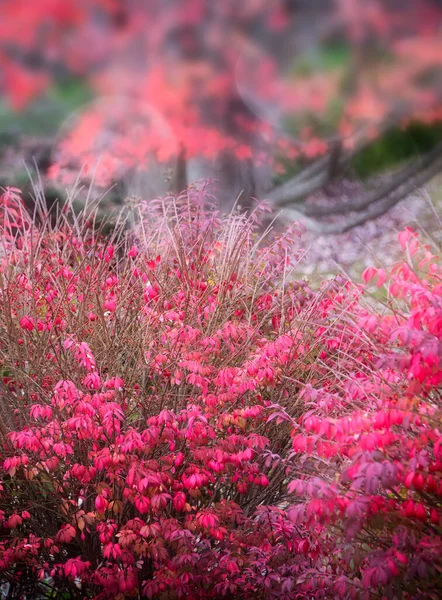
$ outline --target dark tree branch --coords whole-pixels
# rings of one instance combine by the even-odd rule
[[[330,183],[338,174],[342,166],[341,164],[342,160],[343,149],[342,140],[337,140],[332,146],[330,156],[327,167],[328,169],[327,178]]]
[[[327,182],[328,173],[326,169],[324,169],[319,173],[304,181],[296,181],[296,178],[290,180],[274,189],[268,196],[269,200],[276,205],[281,206],[287,206],[305,198],[305,197],[324,186]]]
[[[284,211],[286,215],[295,220],[302,220],[309,230],[321,234],[337,234],[344,233],[355,227],[384,214],[395,205],[417,189],[438,173],[442,171],[442,151],[437,158],[433,158],[430,164],[426,164],[426,168],[421,165],[420,171],[413,177],[409,176],[407,180],[396,186],[394,192],[391,191],[391,184],[378,193],[379,198],[377,202],[370,203],[365,210],[362,210],[348,219],[341,222],[331,223],[322,223],[305,215],[297,210],[289,208]],[[352,206],[348,206],[348,211],[352,210]]]
[[[331,142],[331,152],[315,161],[304,169],[300,173],[289,180],[271,190],[267,197],[269,201],[280,207],[287,206],[298,203],[298,210],[303,213],[304,209],[301,203],[305,197],[322,188],[345,170],[357,154],[372,144],[373,140],[367,137],[365,127],[357,133],[357,140],[352,150],[343,151],[343,139],[337,138]],[[378,125],[379,135],[385,134],[399,119],[407,114],[405,107],[398,106]]]
[[[354,156],[371,142],[365,141],[357,144],[353,150],[344,152],[342,148],[342,140],[336,140],[333,144],[331,152],[325,156],[319,159],[296,176],[273,189],[268,196],[269,200],[280,207],[287,206],[305,199],[305,197],[327,185],[330,181],[338,176],[350,163]],[[299,208],[303,213],[303,208]]]
[[[350,211],[363,211],[371,205],[381,200],[411,180],[412,185],[414,185],[414,178],[423,174],[437,161],[442,157],[442,144],[438,144],[431,152],[408,165],[394,176],[388,184],[380,189],[375,190],[367,196],[348,203],[344,202],[335,204],[327,207],[320,206],[306,207],[305,214],[309,216],[316,217],[345,214]]]

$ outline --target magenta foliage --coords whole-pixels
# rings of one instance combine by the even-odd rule
[[[375,278],[385,297],[382,304],[365,302],[363,288],[338,277],[314,292],[292,274],[302,252],[293,250],[298,229],[294,227],[283,238],[260,240],[260,215],[219,217],[206,202],[203,192],[190,190],[178,198],[140,207],[140,219],[134,231],[101,237],[90,227],[91,215],[33,223],[21,218],[4,238],[1,268],[0,364],[3,372],[0,413],[1,457],[0,530],[0,566],[3,578],[13,581],[27,573],[83,598],[374,598],[434,598],[441,569],[442,438],[440,428],[442,305],[441,269],[437,260],[410,229],[399,235],[406,259],[389,273],[371,268],[362,274],[366,284]]]

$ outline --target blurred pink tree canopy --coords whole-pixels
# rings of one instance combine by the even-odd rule
[[[269,196],[276,205],[291,204],[333,178],[355,153],[393,125],[414,122],[434,123],[442,120],[441,36],[442,5],[435,0],[323,0],[313,3],[300,0],[256,0],[212,2],[201,0],[96,0],[3,0],[0,7],[0,85],[11,106],[19,111],[56,81],[69,76],[84,81],[96,99],[68,121],[57,141],[50,175],[64,181],[83,167],[86,178],[93,169],[95,181],[104,185],[142,166],[152,171],[165,166],[178,189],[203,176],[229,181],[226,195],[243,190],[246,196]],[[309,168],[273,190],[272,176],[285,171],[289,162]],[[341,49],[344,59],[335,60],[336,48]]]

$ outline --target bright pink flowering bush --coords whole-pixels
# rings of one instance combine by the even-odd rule
[[[2,371],[0,407],[0,578],[18,586],[25,581],[68,593],[70,598],[234,599],[297,598],[437,598],[442,572],[441,512],[442,484],[441,386],[442,270],[437,259],[410,229],[399,235],[405,259],[389,273],[373,268],[363,273],[364,283],[377,282],[383,300],[365,301],[363,288],[339,277],[314,291],[293,276],[302,252],[296,250],[297,226],[278,239],[261,233],[260,215],[219,217],[209,205],[203,191],[191,189],[178,198],[139,207],[135,227],[126,233],[119,225],[106,237],[93,225],[94,214],[61,214],[54,220],[43,214],[34,220],[27,216],[14,189],[3,196],[0,224],[2,231],[0,286],[0,364]]]

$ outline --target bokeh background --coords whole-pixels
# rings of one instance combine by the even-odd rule
[[[282,222],[301,219],[307,228],[304,240],[310,256],[303,267],[306,274],[336,272],[340,267],[353,274],[375,260],[384,263],[395,259],[389,247],[396,230],[414,223],[428,232],[438,244],[442,201],[442,1],[430,0],[190,0],[0,0],[0,185],[22,187],[31,206],[33,193],[30,179],[44,190],[49,204],[62,202],[67,193],[74,193],[80,205],[88,195],[100,199],[104,211],[127,205],[132,195],[146,200],[177,191],[208,178],[221,210],[230,210],[235,202],[247,211],[257,200],[266,200]]]

